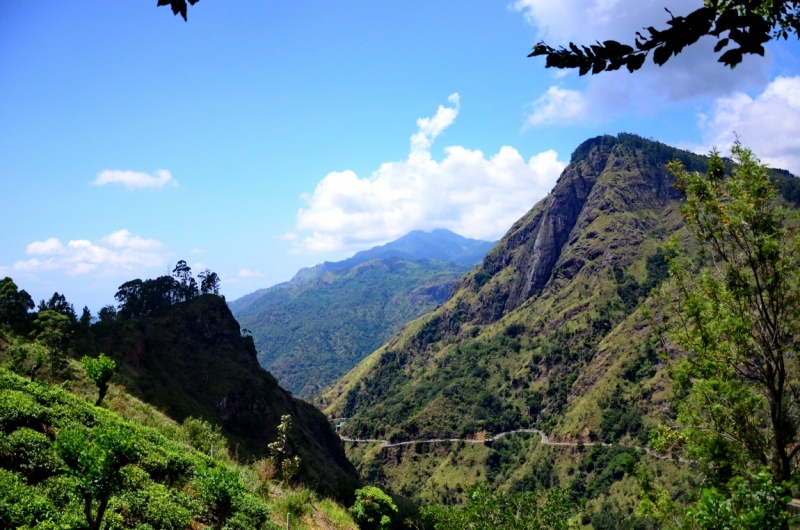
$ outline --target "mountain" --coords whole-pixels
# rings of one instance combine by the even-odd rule
[[[424,259],[414,261],[399,257],[384,257],[362,262],[346,268],[334,268],[316,276],[307,276],[304,281],[294,281],[249,295],[247,303],[235,301],[230,304],[233,313],[242,326],[252,332],[261,365],[275,375],[284,387],[301,396],[311,396],[321,391],[387,340],[407,322],[428,312],[446,301],[456,280],[469,270],[468,265]]]
[[[312,405],[294,398],[282,388],[271,374],[259,366],[252,340],[241,335],[239,326],[222,297],[211,295],[203,295],[163,310],[96,328],[97,347],[118,362],[117,380],[132,394],[179,422],[190,416],[221,425],[232,449],[243,458],[267,454],[267,445],[276,439],[281,416],[289,414],[293,422],[292,439],[303,462],[300,475],[302,481],[329,495],[339,495],[355,483],[356,475],[352,464],[347,460],[340,441],[324,416]]]
[[[392,441],[469,437],[479,440],[514,429],[535,428],[545,432],[550,440],[573,442],[573,446],[544,445],[536,434],[520,434],[485,443],[431,443],[386,447],[362,443],[348,443],[348,454],[363,478],[418,500],[458,503],[466,486],[487,480],[494,487],[516,491],[558,485],[569,487],[574,501],[587,500],[587,515],[632,513],[636,480],[624,471],[637,461],[671,484],[673,494],[685,490],[692,470],[668,461],[652,458],[631,447],[645,445],[649,430],[671,412],[669,379],[659,354],[663,353],[651,315],[662,310],[649,293],[668,277],[663,245],[673,235],[691,251],[691,240],[680,215],[681,197],[664,165],[679,158],[689,170],[706,171],[708,159],[630,134],[592,138],[579,146],[551,192],[512,227],[477,267],[457,281],[451,298],[439,308],[409,324],[321,395],[329,416],[348,419],[341,432],[353,439],[379,438]],[[783,171],[773,175],[785,198],[798,197],[798,181]],[[578,442],[605,442],[614,446],[582,446]]]
[[[408,260],[415,260],[426,259],[453,262],[471,266],[479,263],[495,243],[491,242],[466,238],[446,229],[435,229],[430,232],[426,232],[419,230],[412,231],[396,240],[370,249],[358,252],[350,258],[337,262],[326,262],[312,267],[301,269],[292,280],[296,282],[320,276],[324,272],[351,268],[359,264],[375,259],[382,259],[392,257],[399,257]]]

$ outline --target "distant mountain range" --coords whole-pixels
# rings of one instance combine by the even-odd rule
[[[350,258],[336,262],[327,262],[311,267],[301,269],[291,281],[293,282],[302,281],[317,277],[328,271],[348,269],[370,260],[397,257],[410,260],[430,259],[458,263],[472,266],[480,262],[489,250],[494,246],[495,242],[484,241],[466,238],[446,229],[435,229],[429,232],[418,230],[412,231],[392,242],[366,250],[358,252]]]
[[[284,387],[301,396],[307,397],[318,393],[382,344],[406,323],[430,311],[448,299],[454,282],[482,259],[495,243],[465,238],[448,230],[438,229],[430,232],[414,231],[392,242],[363,251],[343,261],[329,262],[300,270],[291,281],[249,294],[228,304],[234,315],[244,328],[252,332],[261,365],[273,373]]]

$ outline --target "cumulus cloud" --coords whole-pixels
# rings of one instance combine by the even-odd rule
[[[109,170],[107,169],[100,172],[92,183],[94,185],[100,186],[108,184],[120,184],[129,190],[148,188],[161,188],[167,185],[177,186],[177,182],[172,176],[170,171],[162,169],[155,171],[153,175],[142,172],[115,170]]]
[[[514,147],[505,146],[488,158],[480,151],[458,146],[446,147],[444,159],[438,162],[431,157],[430,148],[437,135],[454,122],[459,112],[459,98],[456,93],[449,98],[450,106],[440,106],[434,117],[418,119],[418,130],[410,138],[410,154],[406,160],[384,163],[368,177],[362,178],[352,171],[331,172],[320,181],[313,193],[302,196],[308,205],[297,213],[296,231],[307,233],[294,239],[291,253],[311,253],[358,249],[392,240],[414,229],[447,228],[468,237],[484,239],[497,239],[537,201],[549,192],[565,165],[552,150],[539,153],[526,161]]]
[[[709,113],[701,115],[699,124],[703,134],[704,144],[695,150],[704,154],[713,146],[724,153],[728,152],[738,134],[743,144],[751,148],[766,163],[772,166],[787,169],[800,176],[800,76],[794,77],[778,77],[767,86],[763,92],[754,97],[741,92],[716,100]]]
[[[748,56],[733,71],[717,62],[718,54],[713,52],[715,38],[703,38],[661,67],[654,65],[650,56],[641,70],[632,75],[625,70],[586,77],[579,91],[563,89],[565,83],[573,82],[574,75],[557,75],[558,82],[534,101],[526,125],[589,123],[611,119],[632,108],[642,114],[647,114],[676,102],[724,96],[736,91],[762,89],[768,82],[767,73],[768,61],[756,56]],[[665,28],[670,15],[664,11],[665,6],[676,15],[685,15],[702,6],[702,0],[564,0],[557,2],[549,0],[517,0],[510,7],[522,13],[525,19],[536,28],[538,38],[553,46],[562,46],[572,42],[587,44],[611,39],[632,45],[636,32],[646,27]],[[569,112],[556,113],[559,94],[570,99]],[[545,114],[535,112],[540,107]]]
[[[581,91],[566,89],[556,86],[551,86],[546,93],[533,102],[530,106],[530,113],[526,120],[526,126],[535,126],[543,124],[567,124],[588,119],[586,96]]]
[[[238,275],[241,278],[245,278],[258,277],[262,276],[262,273],[258,271],[254,271],[244,268],[239,270]]]
[[[15,262],[10,269],[21,272],[32,272],[62,270],[71,275],[81,275],[89,273],[96,273],[102,275],[114,275],[119,272],[128,272],[132,270],[146,267],[161,266],[167,262],[168,254],[164,244],[156,240],[143,238],[133,235],[127,230],[120,230],[111,233],[96,243],[86,240],[71,240],[65,245],[59,239],[53,238],[34,242],[26,246],[26,254],[36,257]]]

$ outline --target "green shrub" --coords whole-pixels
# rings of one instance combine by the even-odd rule
[[[398,511],[397,507],[392,500],[391,497],[378,488],[373,486],[367,486],[356,491],[356,500],[354,505],[350,510],[351,514],[361,530],[382,530],[388,528],[391,521],[390,514]]]
[[[182,427],[182,436],[187,443],[199,451],[213,457],[215,453],[219,455],[226,454],[227,440],[221,433],[221,428],[201,419],[190,417],[184,420]]]
[[[232,530],[278,529],[279,527],[273,523],[270,517],[270,509],[261,499],[249,493],[245,493],[237,498],[235,505],[235,513],[226,521],[226,528]]]
[[[123,519],[126,527],[134,527],[147,524],[154,528],[165,530],[181,530],[187,528],[191,519],[193,506],[191,498],[185,493],[168,488],[163,485],[150,482],[144,488],[127,491],[116,500],[114,511],[124,514]]]
[[[467,489],[468,505],[462,508],[425,507],[421,511],[421,516],[426,523],[437,530],[462,530],[467,528],[477,530],[565,530],[576,528],[570,520],[576,507],[570,500],[566,490],[556,488],[549,490],[540,489],[534,492],[526,492],[510,495],[504,492],[492,493],[483,488],[474,486]]]
[[[43,434],[23,426],[4,438],[0,438],[0,459],[13,469],[21,473],[30,481],[37,482],[56,472],[60,463],[52,450],[50,439]]]
[[[20,427],[27,426],[33,427],[41,424],[45,419],[47,415],[47,411],[37,403],[35,399],[29,395],[15,390],[0,390],[0,429],[6,432],[10,432]]]
[[[282,521],[287,514],[290,516],[292,525],[295,526],[299,525],[301,518],[305,515],[311,515],[315,512],[311,504],[311,495],[307,490],[303,490],[294,492],[286,490],[284,495],[277,499],[274,506],[274,511],[280,515]]]
[[[96,358],[85,356],[81,359],[81,363],[86,371],[87,377],[98,387],[99,395],[95,405],[99,407],[108,390],[108,383],[114,375],[116,371],[116,362],[107,357],[104,353],[100,353],[100,355]]]
[[[90,530],[98,530],[101,526],[110,496],[123,488],[125,475],[122,471],[123,467],[129,464],[135,459],[139,452],[134,440],[128,430],[119,425],[98,425],[94,430],[81,426],[62,429],[56,434],[55,451],[65,463],[67,473],[77,480],[79,490],[86,504],[86,519]]]
[[[245,488],[238,474],[234,471],[224,467],[213,467],[200,470],[197,474],[193,483],[199,497],[205,505],[205,517],[208,522],[222,524],[233,514],[235,505],[239,497],[244,494]]]
[[[19,373],[26,372],[32,380],[37,371],[43,366],[47,359],[48,353],[47,349],[38,341],[30,342],[25,342],[19,341],[7,349],[6,353],[11,359],[9,366],[11,370]]]
[[[50,519],[54,514],[54,508],[47,498],[38,494],[34,489],[28,487],[22,478],[14,473],[0,469],[0,528],[16,528],[24,526],[34,526],[38,523]]]

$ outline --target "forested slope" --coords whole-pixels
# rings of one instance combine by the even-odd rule
[[[386,257],[326,271],[255,293],[230,304],[235,316],[242,326],[252,332],[261,365],[274,374],[285,388],[303,397],[315,395],[386,341],[406,323],[434,309],[448,299],[455,281],[470,269],[460,263],[420,259],[414,261],[399,257]]]
[[[336,383],[322,397],[330,416],[350,418],[342,430],[347,437],[407,440],[440,437],[469,437],[526,427],[542,428],[553,439],[596,441],[633,446],[647,443],[649,429],[673,412],[669,400],[671,387],[658,353],[663,353],[657,322],[660,309],[649,293],[668,277],[664,245],[673,234],[690,252],[692,243],[679,212],[681,198],[665,165],[677,158],[690,170],[704,172],[709,159],[629,134],[592,138],[579,146],[551,193],[514,225],[477,268],[457,282],[454,294],[444,306],[413,322]],[[570,487],[576,500],[589,500],[588,516],[610,511],[631,514],[633,478],[623,478],[634,462],[650,458],[632,449],[595,447],[585,450],[543,446],[523,436],[484,445],[384,449],[357,443],[347,449],[362,475],[404,494],[429,499],[457,501],[465,485],[489,479],[494,486],[515,489],[557,485]],[[667,466],[657,472],[686,487],[687,476],[672,464],[652,461],[649,466]],[[778,171],[774,176],[785,197],[797,192],[797,179]]]

